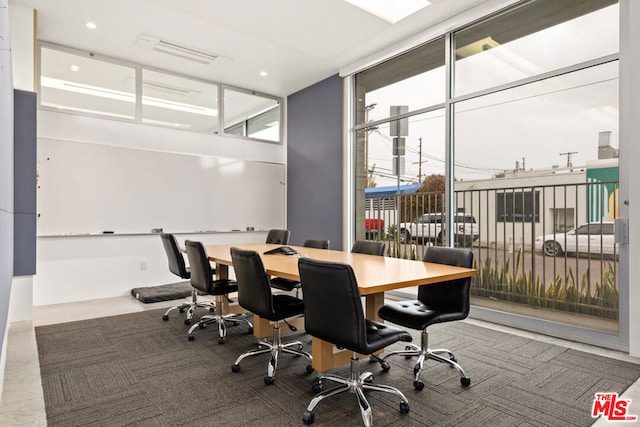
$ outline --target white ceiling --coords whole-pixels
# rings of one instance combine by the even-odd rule
[[[38,39],[209,80],[228,84],[278,96],[286,96],[337,73],[339,69],[416,34],[487,0],[431,0],[431,5],[394,25],[361,10],[342,0],[232,0],[222,1],[200,0],[10,0],[9,6],[22,5],[37,9],[37,35]],[[138,41],[142,33],[212,52],[220,56],[212,65],[203,65],[142,47]],[[94,21],[98,28],[90,31],[84,26],[87,21]],[[268,71],[268,77],[260,77],[260,71]]]

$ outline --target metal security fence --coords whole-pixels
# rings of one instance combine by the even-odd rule
[[[618,180],[581,183],[492,188],[464,188],[457,184],[454,196],[455,213],[453,226],[449,227],[445,213],[443,192],[420,193],[375,197],[367,197],[365,203],[365,237],[374,240],[387,240],[388,256],[412,259],[422,259],[428,246],[445,244],[445,233],[452,232],[455,246],[471,248],[474,252],[478,275],[473,281],[472,296],[611,319],[618,319],[619,290],[618,285],[618,249],[614,239],[614,221],[618,212]]]

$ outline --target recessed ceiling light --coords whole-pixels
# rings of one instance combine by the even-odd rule
[[[347,2],[393,24],[431,4],[431,2],[427,0],[344,0]]]
[[[262,71],[258,74],[260,74],[260,76],[264,77],[268,76],[268,72],[264,71]]]
[[[74,64],[75,65],[71,65],[70,68],[71,71],[75,72],[79,71],[79,66]]]
[[[85,23],[86,28],[91,29],[93,29],[92,30],[97,28],[97,26],[94,22],[90,21],[89,21]]]

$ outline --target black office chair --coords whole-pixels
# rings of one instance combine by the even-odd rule
[[[237,358],[231,368],[232,372],[240,372],[240,362],[246,357],[270,352],[271,356],[268,365],[267,376],[263,377],[266,385],[273,385],[279,354],[284,352],[299,356],[303,356],[311,362],[312,358],[310,354],[303,350],[303,344],[299,341],[281,343],[280,323],[288,318],[304,314],[304,306],[302,300],[286,294],[273,295],[267,275],[261,257],[257,252],[231,247],[231,255],[238,286],[238,302],[242,307],[264,319],[274,322],[273,329],[273,342],[259,341],[257,350],[245,352]],[[307,373],[313,372],[313,367],[309,363],[306,367]]]
[[[408,358],[412,356],[418,356],[418,360],[414,368],[414,379],[413,384],[416,390],[424,389],[424,383],[419,379],[423,366],[425,358],[448,364],[453,367],[460,373],[462,386],[469,386],[471,381],[459,364],[451,351],[444,349],[436,349],[432,350],[428,348],[428,326],[434,324],[465,319],[469,315],[470,303],[470,289],[471,277],[440,283],[423,285],[419,287],[417,300],[402,301],[389,303],[380,308],[378,314],[381,318],[401,326],[422,331],[421,338],[421,347],[411,344],[404,350],[391,352],[384,357],[381,364],[384,371],[389,369],[386,359],[395,355],[402,355]],[[473,251],[464,249],[443,247],[429,247],[424,257],[424,261],[469,268],[473,267]]]
[[[296,288],[296,297],[299,297],[300,282],[298,281],[283,278],[279,277],[273,277],[270,282],[272,287],[277,289],[282,290],[289,292]],[[330,240],[312,239],[307,239],[303,244],[304,247],[323,249],[329,249],[330,244]]]
[[[178,245],[176,237],[172,234],[162,232],[161,237],[162,243],[167,256],[169,269],[172,273],[184,279],[191,279],[190,268],[186,266],[184,258]],[[184,321],[185,325],[190,325],[194,312],[197,307],[202,307],[207,308],[211,311],[215,311],[215,302],[207,300],[198,300],[198,293],[196,287],[192,288],[191,300],[170,308],[163,315],[163,320],[168,321],[170,311],[178,309],[180,313],[187,312],[186,318]]]
[[[315,337],[352,351],[350,377],[346,378],[328,374],[321,376],[313,388],[314,392],[321,392],[312,399],[303,415],[303,422],[310,425],[314,420],[313,410],[321,400],[346,391],[356,394],[364,424],[369,427],[372,423],[372,411],[364,395],[364,390],[381,391],[397,395],[400,399],[400,412],[405,413],[409,412],[409,403],[405,396],[396,388],[385,385],[373,384],[373,378],[370,372],[359,373],[359,354],[371,354],[399,341],[410,342],[412,338],[409,333],[397,327],[365,319],[357,282],[351,266],[344,264],[319,261],[308,258],[300,258],[298,263],[304,297],[305,323],[306,332]],[[342,384],[333,389],[322,391],[323,380],[329,380]]]
[[[322,249],[329,249],[330,245],[330,240],[326,239],[308,239],[303,243],[303,247]]]
[[[289,243],[290,231],[285,229],[271,229],[268,233],[265,243],[269,244],[273,244],[286,245]]]
[[[386,247],[386,243],[381,241],[369,241],[359,240],[354,243],[351,252],[356,253],[360,253],[374,255],[384,256]]]
[[[188,332],[188,340],[191,341],[195,339],[193,332],[196,328],[204,329],[209,323],[217,323],[219,333],[218,344],[224,344],[227,335],[226,322],[231,322],[235,324],[242,322],[248,325],[248,333],[253,333],[253,326],[246,318],[248,314],[223,314],[223,298],[228,298],[228,293],[238,292],[238,287],[236,282],[228,279],[213,280],[211,265],[207,255],[206,250],[201,242],[191,241],[187,240],[185,243],[187,254],[191,268],[191,283],[193,287],[207,294],[215,296],[217,309],[215,315],[205,315],[200,318],[198,322],[191,327]]]

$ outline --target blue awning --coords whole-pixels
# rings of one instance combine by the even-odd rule
[[[410,184],[406,185],[394,186],[374,187],[365,189],[365,197],[377,197],[389,195],[402,194],[411,194],[416,193],[421,186],[421,184]]]

